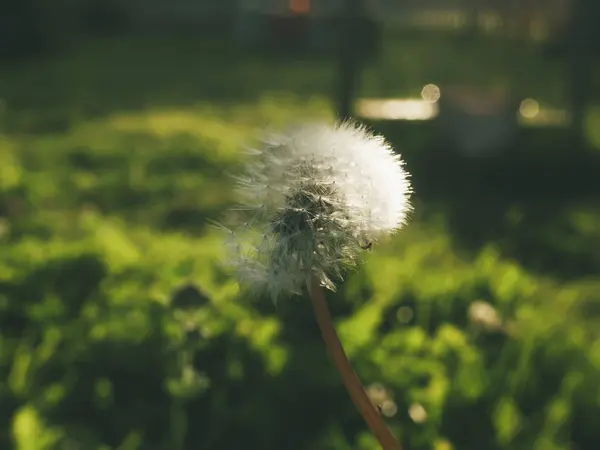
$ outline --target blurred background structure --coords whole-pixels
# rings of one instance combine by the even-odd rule
[[[383,133],[405,158],[415,187],[415,214],[409,227],[368,255],[364,267],[328,298],[345,345],[372,397],[407,450],[590,450],[598,447],[600,403],[600,176],[599,3],[591,0],[62,0],[5,0],[0,7],[0,450],[173,450],[249,448],[299,450],[377,449],[330,366],[307,302],[298,299],[274,307],[268,299],[242,299],[235,283],[221,267],[221,238],[208,226],[233,200],[228,174],[240,167],[242,144],[266,127],[275,128],[303,120],[352,117]]]

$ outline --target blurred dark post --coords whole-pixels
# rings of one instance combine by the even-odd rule
[[[462,0],[461,5],[466,14],[466,23],[464,29],[464,36],[470,38],[476,38],[478,33],[479,27],[478,23],[479,9],[479,5],[477,0]]]
[[[361,47],[361,21],[364,11],[364,0],[345,0],[343,10],[341,15],[340,38],[339,46],[340,50],[339,59],[338,116],[341,121],[352,117],[353,113],[353,108],[360,70],[361,58],[359,51]]]
[[[598,0],[572,0],[572,20],[570,26],[568,60],[570,87],[570,93],[572,121],[571,125],[574,144],[580,147],[585,144],[585,117],[591,94],[592,76],[592,51],[594,23],[596,19],[592,13],[594,9],[593,2]]]

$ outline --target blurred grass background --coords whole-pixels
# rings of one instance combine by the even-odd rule
[[[318,118],[333,120],[337,111],[332,95],[338,75],[335,56],[277,50],[249,51],[221,37],[123,32],[60,40],[60,49],[2,63],[0,80],[0,449],[167,450],[239,448],[336,450],[377,448],[330,366],[307,303],[300,298],[274,307],[268,299],[241,299],[236,284],[221,267],[222,239],[207,225],[233,201],[228,175],[241,164],[240,148],[260,130]],[[503,151],[470,158],[452,149],[438,126],[443,117],[425,121],[362,120],[386,136],[405,157],[415,188],[415,216],[405,231],[366,256],[366,264],[328,298],[350,358],[406,449],[466,450],[495,449],[593,449],[600,439],[596,418],[600,410],[600,157],[597,139],[600,122],[593,91],[586,113],[585,146],[576,145],[569,126],[519,127],[517,138]],[[536,41],[438,30],[402,31],[386,26],[377,55],[364,63],[356,98],[415,98],[429,82],[444,87],[459,85],[485,90],[509,90],[548,106],[570,108],[565,58],[546,56]]]

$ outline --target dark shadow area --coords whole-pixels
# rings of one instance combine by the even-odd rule
[[[417,201],[421,203],[423,217],[443,215],[459,249],[475,254],[486,244],[495,243],[504,256],[515,259],[531,271],[566,279],[598,274],[600,267],[596,233],[591,234],[576,226],[570,213],[597,214],[597,206],[600,201],[600,155],[599,151],[583,149],[570,145],[570,132],[566,129],[521,130],[517,144],[492,155],[465,157],[440,142],[432,146],[415,149],[413,142],[418,142],[420,134],[435,133],[435,124],[373,123],[374,128],[387,136],[399,149],[408,148],[403,154],[411,171]]]

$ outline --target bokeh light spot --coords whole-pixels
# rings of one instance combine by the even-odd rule
[[[422,88],[421,95],[422,99],[429,102],[437,102],[441,96],[440,88],[436,85],[432,84],[428,84]]]

